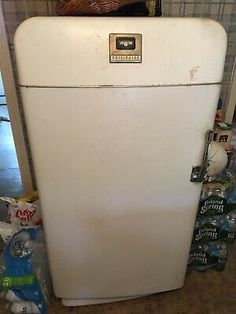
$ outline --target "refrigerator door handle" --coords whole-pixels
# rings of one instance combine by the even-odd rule
[[[208,164],[208,154],[210,145],[213,139],[214,131],[212,130],[208,130],[206,134],[205,146],[203,154],[202,162],[200,166],[193,166],[190,180],[192,182],[203,182],[204,179],[207,172]]]

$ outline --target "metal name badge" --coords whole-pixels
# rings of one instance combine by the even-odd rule
[[[114,33],[109,35],[109,39],[110,59],[110,63],[141,63],[142,61],[142,35],[140,34],[126,34],[128,33],[114,34]]]

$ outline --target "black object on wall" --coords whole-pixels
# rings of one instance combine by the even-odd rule
[[[151,12],[146,3],[149,1],[145,2],[140,2],[133,4],[127,5],[122,7],[116,11],[111,12],[105,15],[110,16],[160,16],[162,15],[162,11],[161,9],[162,5],[161,4],[161,0],[157,0],[156,2],[155,0],[155,6],[154,4],[153,9]]]

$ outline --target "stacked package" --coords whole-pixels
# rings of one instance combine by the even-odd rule
[[[214,269],[220,271],[224,269],[227,258],[228,250],[227,251],[228,246],[234,242],[236,237],[236,155],[235,151],[230,145],[230,128],[229,124],[219,123],[216,126],[214,139],[223,145],[229,157],[229,161],[226,169],[215,177],[208,177],[203,185],[200,198],[190,254],[188,264],[189,269],[192,270],[205,271],[209,269]]]
[[[47,259],[46,248],[44,240],[44,235],[41,216],[37,194],[27,197],[15,199],[6,197],[0,198],[8,205],[8,212],[5,221],[0,221],[1,260],[0,281],[0,286],[1,292],[0,296],[8,301],[6,308],[13,313],[36,313],[43,314],[47,313],[47,307],[51,289],[51,285],[50,274]]]

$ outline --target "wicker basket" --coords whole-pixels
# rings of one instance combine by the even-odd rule
[[[57,9],[57,14],[60,15],[103,15],[117,10],[121,7],[135,3],[140,2],[145,2],[145,0],[91,0],[62,0],[58,2]]]

